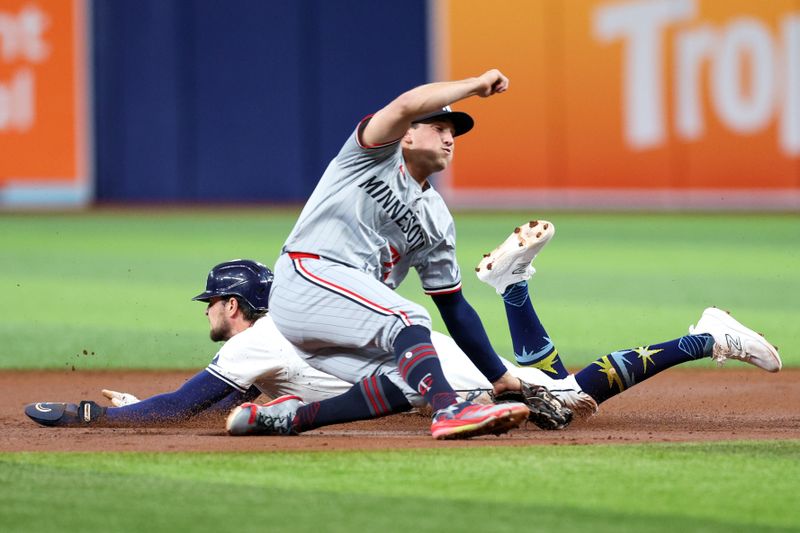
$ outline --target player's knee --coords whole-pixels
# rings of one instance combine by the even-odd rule
[[[421,344],[432,344],[431,339],[431,330],[421,325],[412,325],[404,328],[397,334],[393,345],[395,353],[404,351],[409,347]]]
[[[409,307],[405,311],[405,318],[404,322],[407,327],[412,326],[422,326],[430,331],[432,328],[432,321],[429,313],[425,308],[417,304],[413,304],[409,302]]]
[[[403,319],[399,321],[397,315],[382,332],[380,346],[387,350],[396,352],[397,348],[397,339],[402,336],[405,337],[422,338],[424,342],[430,343],[431,323],[430,314],[421,306],[408,302],[400,316]],[[410,343],[409,346],[417,343]]]

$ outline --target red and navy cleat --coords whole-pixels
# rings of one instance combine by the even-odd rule
[[[499,404],[485,405],[475,404],[471,402],[462,402],[434,412],[431,428],[433,438],[438,440],[449,439],[461,439],[490,434],[499,435],[517,427],[528,418],[529,411],[528,407],[521,403],[511,402]]]

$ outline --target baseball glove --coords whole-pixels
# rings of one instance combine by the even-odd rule
[[[530,409],[528,420],[543,430],[558,430],[563,429],[569,425],[573,416],[572,411],[564,405],[543,386],[530,384],[521,380],[521,391],[506,391],[497,395],[491,395],[494,403],[511,402],[522,402]]]
[[[81,401],[80,404],[51,402],[43,402],[28,404],[25,408],[25,414],[34,421],[43,426],[56,426],[61,427],[80,426],[84,426],[97,421],[101,419],[105,413],[106,408],[99,405],[92,401]]]

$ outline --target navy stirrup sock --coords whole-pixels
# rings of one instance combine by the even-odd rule
[[[613,352],[598,359],[578,372],[575,377],[582,390],[600,403],[670,367],[686,362],[710,356],[715,341],[710,334],[704,333],[697,335],[689,335],[660,344]]]
[[[385,375],[368,377],[356,384],[346,392],[335,397],[301,406],[298,410],[293,421],[293,428],[298,432],[306,431],[328,425],[375,418],[394,413],[407,411],[412,407],[401,390]]]
[[[443,373],[439,359],[432,343],[429,330],[421,326],[414,325],[405,328],[398,335],[394,343],[395,355],[398,368],[403,379],[427,401],[435,411],[447,407],[460,401],[458,396],[447,381]]]
[[[518,364],[522,366],[531,366],[541,370],[551,377],[558,379],[566,378],[569,374],[563,364],[555,347],[536,314],[529,296],[527,281],[522,281],[508,287],[502,296],[504,303],[515,355]]]
[[[343,394],[323,401],[310,403],[299,408],[293,422],[293,428],[299,432],[306,431],[327,425],[374,418],[411,409],[411,405],[401,390],[385,374],[364,379]],[[395,341],[395,352],[402,377],[430,403],[434,410],[438,410],[458,402],[458,397],[445,379],[437,356],[430,339],[430,332],[422,326],[411,326],[402,330]]]

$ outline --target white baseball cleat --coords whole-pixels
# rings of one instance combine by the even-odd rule
[[[567,378],[556,380],[552,384],[548,386],[549,391],[577,416],[581,418],[587,418],[592,416],[598,412],[598,404],[589,394],[585,393],[577,382],[574,374],[570,374]]]
[[[263,405],[252,403],[245,403],[232,410],[226,421],[226,430],[232,436],[255,435],[294,435],[298,433],[291,426],[298,409],[303,403],[300,397],[292,395],[285,395]]]
[[[528,280],[536,272],[530,263],[553,236],[555,232],[553,224],[547,221],[537,221],[533,220],[516,228],[508,238],[490,253],[485,255],[476,268],[477,275],[479,279],[495,288],[498,294],[503,294],[507,287],[518,282]]]
[[[727,312],[715,307],[706,308],[696,326],[690,326],[689,333],[693,334],[710,333],[715,341],[712,352],[712,358],[721,366],[727,359],[735,359],[751,364],[769,372],[777,372],[783,367],[777,348],[767,341],[764,336],[749,329],[737,321]]]

